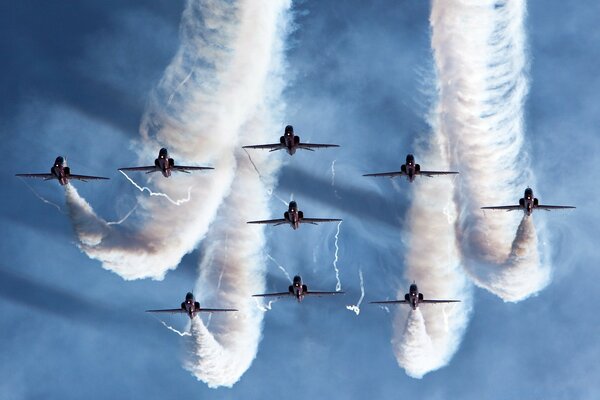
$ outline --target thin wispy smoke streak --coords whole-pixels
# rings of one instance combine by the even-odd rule
[[[275,84],[271,78],[273,42],[277,35],[284,35],[284,30],[276,31],[277,14],[288,1],[249,1],[225,2],[218,0],[188,0],[182,18],[180,29],[180,49],[167,69],[144,114],[140,130],[142,140],[135,145],[139,150],[139,163],[146,165],[152,162],[159,148],[168,147],[177,164],[198,164],[215,166],[215,170],[206,173],[176,174],[168,179],[155,179],[153,193],[168,193],[171,199],[188,198],[188,188],[193,187],[194,196],[177,207],[145,196],[139,196],[138,221],[106,228],[106,222],[97,216],[83,198],[75,198],[76,191],[68,191],[67,201],[81,248],[92,258],[100,260],[104,268],[114,271],[126,279],[147,278],[162,279],[167,271],[176,267],[183,256],[194,249],[207,232],[221,203],[231,190],[238,160],[234,155],[235,149],[239,148],[242,127],[263,103],[267,91],[282,79],[277,78]]]
[[[339,221],[337,227],[334,244],[335,250],[333,263],[334,273],[335,271],[336,285],[336,291],[341,291],[341,287],[342,289],[339,273],[339,269],[337,265],[337,264],[339,260],[339,246],[338,244],[339,240],[340,228],[343,221]]]
[[[270,255],[266,253],[266,257],[274,263],[284,274],[290,283],[294,282],[293,281],[291,277],[291,276],[283,265],[282,265],[275,259]]]
[[[191,195],[192,187],[188,188],[187,196],[184,198],[176,200],[172,199],[168,194],[157,192],[153,192],[150,188],[145,186],[143,187],[139,185],[124,172],[122,171],[118,171],[123,174],[128,181],[141,192],[147,191],[150,196],[162,197],[167,199],[170,203],[176,206],[180,206],[182,204],[189,202],[191,199]]]
[[[346,309],[353,312],[358,316],[360,313],[360,306],[364,298],[365,294],[364,283],[362,271],[363,270],[359,269],[359,273],[360,285],[361,294],[358,301],[356,305],[350,305],[346,306]]]

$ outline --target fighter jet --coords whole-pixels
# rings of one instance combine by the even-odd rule
[[[430,177],[437,175],[443,175],[458,174],[458,172],[448,171],[425,171],[421,170],[420,165],[415,163],[414,157],[411,153],[406,156],[406,163],[400,166],[402,170],[398,171],[379,173],[364,174],[363,176],[367,176],[388,177],[392,178],[398,176],[406,176],[409,182],[413,182],[417,175],[424,175]]]
[[[193,319],[197,313],[204,312],[212,313],[213,312],[228,312],[239,311],[236,309],[206,308],[201,308],[199,302],[195,301],[194,295],[190,292],[186,293],[185,302],[182,302],[180,308],[170,309],[146,310],[146,312],[155,313],[184,313],[188,315],[190,319]]]
[[[27,174],[15,174],[19,177],[40,178],[44,180],[50,180],[57,179],[61,185],[66,185],[70,179],[74,179],[86,182],[86,181],[91,180],[108,180],[109,178],[104,177],[80,175],[71,174],[70,168],[67,165],[66,159],[62,156],[58,156],[55,161],[48,174],[43,173]]]
[[[175,165],[174,159],[169,157],[168,150],[165,148],[161,148],[158,155],[154,162],[154,166],[129,167],[117,169],[120,171],[146,171],[147,174],[160,171],[165,178],[171,176],[171,172],[177,172],[190,173],[190,171],[203,170],[210,170],[215,169],[211,167],[183,166]]]
[[[423,293],[419,293],[417,285],[414,281],[410,286],[409,293],[405,294],[404,300],[379,301],[369,302],[372,304],[409,304],[415,311],[420,303],[426,304],[449,303],[460,302],[460,300],[434,300],[424,299]]]
[[[298,275],[294,276],[292,285],[289,286],[287,292],[260,294],[253,295],[253,297],[295,297],[299,303],[304,299],[305,296],[323,296],[330,295],[343,294],[346,292],[340,291],[309,291],[307,285],[302,282],[302,278]]]
[[[295,154],[296,150],[300,149],[312,151],[317,148],[339,147],[339,145],[331,144],[325,144],[303,143],[300,141],[300,137],[295,135],[292,125],[285,126],[284,135],[280,137],[280,142],[272,144],[254,145],[243,146],[244,149],[269,149],[270,152],[285,149],[289,155]]]
[[[263,220],[253,221],[248,221],[247,224],[268,224],[276,226],[288,223],[295,230],[299,228],[300,224],[305,223],[316,225],[321,222],[335,222],[342,221],[341,219],[321,218],[305,218],[303,212],[298,210],[297,204],[294,200],[289,203],[288,210],[284,214],[284,218],[280,219]]]
[[[520,210],[524,211],[525,215],[530,216],[534,209],[543,209],[548,211],[556,209],[572,209],[576,207],[570,206],[565,206],[545,205],[539,204],[538,199],[534,197],[532,188],[526,188],[524,194],[524,198],[519,199],[519,205],[497,206],[493,206],[481,207],[481,209],[504,210],[509,211]]]

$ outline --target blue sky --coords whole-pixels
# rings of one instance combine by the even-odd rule
[[[343,148],[313,153],[298,153],[283,166],[276,194],[286,199],[293,195],[307,214],[345,218],[341,227],[339,261],[345,297],[329,301],[279,302],[265,315],[263,336],[255,361],[234,388],[210,389],[181,367],[184,341],[142,311],[149,307],[177,305],[196,282],[198,251],[184,257],[179,267],[162,281],[125,281],[79,251],[70,221],[60,210],[37,199],[27,185],[65,211],[63,190],[56,184],[16,179],[14,172],[45,172],[58,154],[66,155],[76,172],[111,176],[111,181],[74,185],[107,220],[119,220],[135,203],[133,188],[114,170],[137,159],[131,142],[138,137],[139,122],[150,94],[177,50],[182,1],[72,2],[3,2],[0,22],[2,55],[0,126],[8,163],[2,170],[3,192],[0,216],[5,233],[0,245],[0,376],[0,397],[8,399],[123,398],[170,398],[176,396],[223,398],[283,397],[299,391],[305,396],[321,398],[396,398],[400,395],[427,398],[597,398],[600,321],[596,311],[598,271],[596,189],[600,167],[598,142],[600,80],[595,69],[600,59],[600,34],[596,27],[600,4],[587,0],[574,7],[555,0],[529,2],[528,24],[531,85],[525,108],[527,147],[537,179],[536,195],[551,203],[577,205],[575,212],[534,215],[547,225],[554,274],[552,283],[536,296],[516,304],[506,303],[482,289],[475,289],[474,310],[461,346],[448,366],[415,381],[399,369],[391,349],[391,314],[364,304],[358,317],[343,306],[355,303],[360,295],[358,271],[363,270],[366,301],[393,296],[402,281],[404,251],[401,234],[410,198],[408,183],[361,179],[360,173],[398,168],[417,137],[430,131],[425,118],[434,100],[427,1],[303,1],[293,3],[295,29],[288,40],[288,84],[283,96],[286,122],[293,123],[297,133],[314,141],[342,141]],[[267,231],[269,254],[317,289],[331,289],[336,285],[332,266],[336,225]],[[267,288],[276,290],[286,279],[273,263],[268,265]],[[171,317],[165,320],[181,329],[185,318]],[[272,216],[284,211],[280,202],[272,201]],[[336,177],[332,188],[331,162],[335,160]]]

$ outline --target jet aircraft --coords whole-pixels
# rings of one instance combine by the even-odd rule
[[[146,310],[146,312],[155,313],[184,313],[188,315],[190,319],[193,319],[197,313],[204,312],[212,313],[213,312],[230,312],[239,311],[236,309],[210,308],[201,308],[199,302],[195,301],[194,295],[190,291],[186,295],[184,303],[182,301],[180,308],[170,309]]]
[[[70,168],[67,165],[66,159],[62,156],[58,156],[50,170],[50,173],[21,174],[15,174],[19,177],[40,178],[46,180],[50,180],[57,179],[61,185],[66,185],[70,179],[74,179],[86,182],[86,181],[91,180],[108,180],[109,178],[104,177],[80,175],[71,174]]]
[[[300,149],[312,151],[317,148],[339,147],[339,145],[333,144],[326,144],[304,143],[300,141],[300,137],[294,134],[294,130],[292,125],[287,125],[284,131],[284,135],[280,137],[280,142],[272,144],[254,145],[243,146],[244,149],[269,149],[270,152],[285,149],[289,155],[295,154],[296,150]]]
[[[424,299],[423,293],[419,293],[417,285],[414,281],[410,286],[409,293],[406,293],[403,300],[378,301],[370,302],[372,304],[409,304],[413,310],[416,310],[421,303],[426,304],[449,303],[460,302],[460,300],[434,300]]]
[[[519,200],[519,205],[497,206],[493,206],[481,207],[481,209],[502,210],[510,211],[519,210],[523,210],[526,216],[530,216],[534,209],[543,209],[548,211],[556,209],[572,209],[576,207],[570,206],[563,206],[547,205],[539,204],[538,199],[534,197],[533,190],[530,188],[526,188],[524,193],[524,197]]]
[[[184,166],[176,165],[174,159],[170,157],[166,148],[161,148],[158,155],[154,162],[154,166],[147,166],[133,167],[119,168],[119,171],[144,171],[148,174],[160,171],[165,178],[171,176],[171,172],[177,172],[190,173],[190,171],[203,170],[211,170],[215,168],[210,167]]]
[[[252,297],[295,297],[299,303],[304,299],[305,296],[323,296],[330,295],[343,294],[346,292],[340,291],[314,291],[308,290],[307,285],[302,282],[302,278],[298,275],[294,276],[292,285],[289,286],[287,292],[270,293],[264,294],[257,294]]]
[[[267,220],[248,221],[247,224],[268,224],[276,226],[288,223],[295,230],[299,228],[300,224],[307,223],[316,225],[321,222],[335,222],[342,221],[341,219],[321,218],[305,218],[303,212],[298,210],[297,204],[294,200],[289,203],[288,210],[284,214],[284,218]]]
[[[445,175],[458,174],[458,172],[450,171],[425,171],[421,170],[420,165],[415,163],[414,157],[411,153],[406,156],[406,160],[405,164],[401,165],[401,170],[399,171],[365,174],[363,176],[389,177],[392,178],[398,176],[406,176],[409,182],[413,182],[417,175],[424,175],[430,177],[437,175]]]

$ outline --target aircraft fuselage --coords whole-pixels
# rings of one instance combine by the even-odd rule
[[[294,230],[298,229],[300,224],[300,221],[302,216],[302,212],[298,211],[297,202],[293,201],[289,203],[288,211],[284,213],[284,218],[291,226]]]
[[[280,143],[285,147],[288,154],[292,155],[296,152],[298,145],[300,142],[300,138],[294,134],[293,126],[291,125],[286,126],[284,131],[284,135],[280,137]]]
[[[401,167],[401,171],[405,173],[409,182],[413,182],[420,169],[420,167],[417,163],[416,165],[414,157],[412,154],[408,154],[406,158],[405,165],[404,163]]]
[[[405,294],[405,300],[408,301],[412,309],[415,310],[418,308],[420,302],[423,298],[423,295],[419,293],[417,285],[414,283],[412,283],[409,289],[409,293]]]
[[[54,175],[61,185],[66,185],[69,181],[68,176],[70,172],[69,168],[67,167],[65,159],[62,156],[58,156],[50,170],[52,175]]]
[[[159,152],[158,158],[155,159],[155,167],[160,170],[164,177],[171,177],[171,169],[174,164],[174,159],[170,158],[168,152],[166,148],[162,148]]]
[[[524,208],[525,215],[530,216],[532,213],[534,208],[537,207],[538,203],[538,199],[534,197],[532,188],[527,188],[524,193],[524,197],[519,200],[519,205]]]
[[[298,302],[301,302],[304,298],[304,296],[307,290],[307,286],[306,285],[302,283],[302,280],[300,276],[295,276],[293,279],[293,283],[289,287],[289,292],[295,296]]]
[[[185,300],[182,304],[181,302],[181,307],[186,313],[189,317],[191,319],[193,319],[196,315],[200,306],[199,302],[196,302],[194,297],[192,293],[187,293]]]

